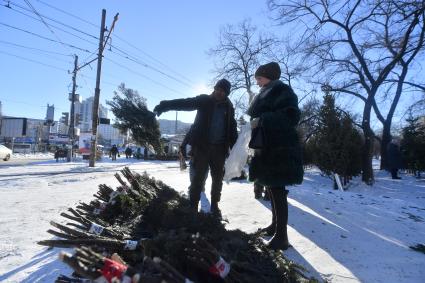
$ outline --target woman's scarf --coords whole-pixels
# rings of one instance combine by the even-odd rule
[[[268,95],[275,86],[281,83],[281,81],[279,80],[275,80],[270,82],[269,83],[261,88],[259,93],[255,96],[250,105],[246,113],[252,117],[254,113],[253,114],[253,110],[256,106],[259,100],[263,99],[268,96]]]

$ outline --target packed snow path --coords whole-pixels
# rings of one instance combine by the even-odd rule
[[[376,183],[372,188],[355,181],[346,192],[332,190],[332,181],[313,170],[308,170],[302,185],[289,188],[289,238],[293,248],[285,252],[286,256],[307,268],[312,276],[333,282],[425,282],[425,254],[411,250],[410,245],[425,244],[425,182],[402,174],[403,180],[391,180],[386,172],[377,172]],[[98,162],[95,168],[89,168],[86,162],[69,162],[40,161],[24,166],[0,167],[0,282],[53,282],[59,274],[70,274],[71,270],[57,260],[58,249],[49,250],[35,244],[40,240],[51,238],[47,232],[50,220],[61,221],[60,213],[80,201],[90,201],[99,184],[104,183],[114,187],[119,184],[112,175],[126,165],[136,172],[146,172],[181,192],[186,192],[189,184],[188,172],[180,171],[176,162],[145,162],[121,158],[115,162],[108,161]],[[251,183],[238,181],[224,184],[220,205],[223,215],[229,222],[227,229],[240,229],[246,232],[252,232],[269,224],[271,217],[269,202],[255,200]],[[209,211],[210,177],[207,182],[206,191],[202,198],[202,209]]]

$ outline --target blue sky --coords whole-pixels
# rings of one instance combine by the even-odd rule
[[[64,1],[42,0],[0,0],[0,58],[1,62],[0,75],[1,80],[0,97],[3,108],[3,115],[19,116],[33,118],[44,118],[47,104],[55,104],[55,119],[59,118],[62,112],[69,111],[68,94],[71,90],[71,74],[67,73],[73,69],[73,54],[78,54],[80,64],[94,57],[98,44],[99,29],[102,9],[107,9],[106,26],[110,26],[116,13],[120,13],[112,37],[112,50],[105,50],[102,70],[101,103],[105,105],[105,100],[111,99],[114,91],[119,83],[124,82],[127,87],[135,89],[147,99],[148,106],[151,110],[160,100],[194,96],[201,93],[211,92],[213,61],[205,52],[217,44],[219,29],[226,24],[236,24],[246,18],[251,18],[253,23],[266,30],[273,25],[267,16],[266,1],[221,0],[217,1],[142,1],[82,0]],[[80,71],[77,78],[78,92],[84,99],[94,94],[96,71],[96,62]],[[187,113],[179,112],[179,120],[192,122],[195,112]],[[161,118],[175,119],[175,112],[162,114]],[[33,11],[30,5],[40,14],[49,26],[49,29]],[[54,40],[54,42],[29,34],[29,32]],[[9,2],[10,9],[4,6]],[[64,32],[54,27],[62,28]]]

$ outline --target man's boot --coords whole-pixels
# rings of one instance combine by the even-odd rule
[[[190,204],[190,208],[192,212],[197,213],[198,211],[198,203],[192,202],[191,200]]]
[[[254,193],[255,199],[258,199],[262,197],[263,187],[260,185],[256,183],[254,183]]]
[[[189,189],[189,200],[191,212],[192,210],[194,213],[198,213],[198,211],[199,199],[195,198],[191,193],[190,188]]]
[[[223,217],[222,216],[221,211],[218,206],[218,201],[212,201],[211,203],[210,212],[215,216],[219,218]]]
[[[270,191],[266,189],[265,189],[264,193],[263,200],[268,201],[270,201],[271,200]]]
[[[272,214],[272,223],[268,226],[259,230],[259,231],[267,236],[272,236],[275,234],[276,222],[276,217],[274,201],[273,196],[271,193],[269,188],[265,188],[266,194],[267,192],[270,197],[271,208]]]
[[[288,214],[287,191],[283,188],[272,188],[271,191],[272,197],[274,200],[275,209],[276,217],[276,230],[274,235],[268,244],[268,248],[275,250],[288,250],[289,246],[287,231]]]

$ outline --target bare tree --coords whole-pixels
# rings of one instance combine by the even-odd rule
[[[311,67],[311,63],[305,60],[304,53],[298,49],[291,36],[286,36],[278,41],[277,42],[276,47],[271,50],[270,58],[280,64],[282,73],[281,76],[281,80],[290,86],[297,94],[300,102],[306,99],[310,102],[315,99],[315,96],[317,92],[315,85],[308,82],[308,71]]]
[[[376,103],[374,103],[374,110],[383,127],[381,145],[381,169],[386,168],[387,158],[387,148],[388,144],[391,140],[391,125],[397,105],[402,95],[408,93],[406,87],[412,87],[416,90],[423,91],[424,86],[415,81],[414,83],[408,81],[408,74],[415,60],[424,49],[425,33],[425,25],[424,8],[417,7],[413,1],[410,6],[406,3],[396,3],[394,2],[389,4],[388,13],[385,13],[386,19],[382,24],[385,34],[377,34],[373,30],[375,37],[380,39],[384,46],[392,56],[397,56],[399,47],[403,43],[405,39],[394,27],[402,28],[412,23],[404,20],[408,17],[413,17],[417,22],[415,27],[412,27],[413,30],[408,41],[405,53],[401,57],[398,63],[387,80],[389,84],[389,90],[392,95],[388,95],[384,98],[391,101],[391,105],[385,118]]]
[[[305,102],[301,108],[301,117],[298,129],[301,136],[301,140],[304,145],[307,143],[310,138],[317,134],[317,125],[319,116],[318,114],[320,109],[321,103],[315,97],[311,97],[308,101]]]
[[[215,70],[216,78],[225,77],[232,82],[232,92],[240,94],[236,97],[232,97],[235,101],[236,107],[242,110],[246,110],[248,105],[252,100],[255,94],[252,89],[254,84],[254,74],[261,61],[269,55],[271,49],[276,42],[274,36],[266,34],[257,30],[252,24],[249,19],[245,19],[240,23],[236,25],[226,25],[220,30],[218,42],[217,46],[209,50],[208,54],[216,59]]]
[[[316,83],[322,84],[328,91],[344,93],[356,97],[364,103],[362,121],[362,127],[365,139],[362,160],[362,180],[371,185],[374,181],[372,166],[372,150],[374,134],[370,124],[372,109],[380,116],[382,110],[376,102],[378,96],[388,90],[386,84],[403,61],[414,60],[416,55],[413,48],[422,48],[420,36],[423,29],[424,7],[424,1],[380,0],[375,1],[349,0],[317,0],[313,1],[297,0],[290,1],[268,0],[269,8],[277,15],[276,20],[282,23],[298,24],[298,28],[302,25],[301,40],[303,49],[307,57],[316,63],[315,68],[322,71],[315,74]],[[387,120],[391,121],[399,99],[395,96]]]

